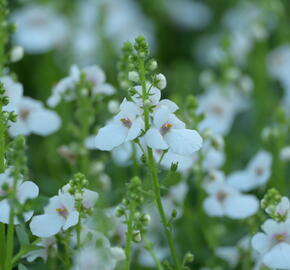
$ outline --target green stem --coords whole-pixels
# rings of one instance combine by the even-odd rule
[[[130,209],[129,218],[127,221],[127,225],[126,242],[125,251],[126,257],[125,266],[125,270],[129,270],[130,269],[131,259],[131,247],[133,231],[133,225],[134,211],[134,207],[132,203],[130,205]]]
[[[155,253],[154,249],[151,243],[149,243],[147,239],[145,237],[144,235],[144,237],[145,247],[148,251],[152,257],[156,265],[158,270],[164,270],[164,269]]]
[[[156,170],[153,156],[153,152],[151,148],[148,147],[148,163],[149,169],[151,173],[151,177],[152,179],[155,197],[156,204],[160,215],[163,226],[166,236],[170,249],[172,257],[173,260],[175,265],[175,269],[177,270],[181,269],[176,250],[174,243],[173,236],[171,230],[171,226],[166,217],[164,209],[162,203],[161,198],[159,181]]]
[[[5,125],[3,120],[3,116],[2,105],[0,105],[0,173],[3,173],[5,168],[4,166],[4,162],[5,146]]]
[[[5,258],[5,237],[6,239],[5,234],[5,225],[2,223],[0,223],[0,256],[1,258]],[[4,260],[1,260],[0,263],[0,269],[4,269]]]
[[[14,237],[14,212],[12,207],[10,207],[10,213],[8,229],[7,236],[6,253],[5,268],[3,269],[8,270],[12,270],[12,259],[13,255]]]
[[[154,192],[156,205],[160,215],[162,224],[164,229],[165,233],[170,249],[172,257],[176,270],[180,270],[181,269],[176,250],[174,243],[173,236],[171,230],[171,225],[168,221],[162,204],[161,198],[159,181],[153,155],[153,150],[149,147],[147,147],[148,156],[147,161],[151,176]],[[145,69],[144,60],[143,58],[139,58],[139,71],[140,79],[142,87],[142,95],[143,103],[148,97],[146,86]],[[150,128],[149,109],[147,106],[144,106],[144,112],[145,132]]]

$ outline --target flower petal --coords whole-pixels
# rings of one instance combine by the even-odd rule
[[[259,202],[257,198],[255,196],[251,195],[235,195],[233,196],[229,196],[226,200],[224,204],[225,210],[226,215],[234,219],[241,219],[246,218],[254,214],[258,211],[259,207]]]
[[[34,216],[30,224],[30,229],[33,235],[40,237],[49,237],[54,235],[58,233],[63,225],[65,221],[62,217],[56,214],[42,214],[44,215]]]
[[[32,199],[37,197],[39,192],[39,187],[38,189],[37,185],[30,181],[26,181],[22,183],[21,183],[18,188],[18,192],[17,193],[19,201],[23,203],[24,202],[28,199]]]
[[[255,185],[255,183],[252,178],[250,173],[247,172],[249,171],[238,171],[229,175],[227,180],[229,185],[230,185],[240,190],[241,191],[250,191]]]
[[[218,217],[224,216],[224,210],[222,204],[214,197],[210,197],[206,198],[203,204],[204,209],[206,213],[210,216],[220,216]]]
[[[178,105],[170,100],[168,99],[164,99],[160,101],[158,105],[159,106],[166,106],[169,110],[172,114],[173,113],[177,110],[179,109]]]
[[[272,246],[272,242],[270,237],[263,233],[260,232],[255,235],[254,236],[251,241],[252,247],[261,254],[263,254],[267,252],[271,247]]]
[[[202,139],[198,132],[194,130],[184,129],[173,129],[164,135],[165,140],[168,144],[170,149],[174,152],[181,155],[190,155],[197,151],[201,148],[203,140]]]
[[[290,269],[290,255],[289,257],[290,251],[290,245],[287,243],[280,243],[272,248],[269,252],[267,252],[263,258],[263,263],[267,266],[272,268],[283,269]]]
[[[168,146],[167,144],[160,133],[156,128],[150,128],[146,133],[144,137],[145,138],[145,142],[150,148],[160,150],[164,150],[168,148]]]
[[[73,212],[69,214],[68,218],[66,220],[65,224],[63,225],[63,229],[65,230],[77,224],[78,222],[79,217],[79,213],[77,211],[73,211]]]
[[[60,128],[61,122],[60,118],[57,113],[53,111],[45,109],[40,109],[42,110],[36,110],[31,112],[28,117],[27,120],[27,124],[32,132],[39,135],[44,136],[50,135],[51,134],[55,132]]]
[[[134,121],[133,121],[132,125],[129,130],[126,140],[127,141],[133,140],[139,136],[141,132],[141,131],[144,127],[144,123],[142,119],[140,118],[138,118]]]
[[[120,125],[111,124],[104,127],[100,129],[95,139],[95,143],[96,147],[97,148],[104,151],[109,151],[125,142],[125,140],[128,134],[128,130],[127,128]]]

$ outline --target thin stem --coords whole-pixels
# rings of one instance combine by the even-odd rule
[[[145,235],[144,237],[145,247],[148,251],[152,257],[156,265],[158,270],[164,270],[164,269],[158,258],[155,253],[154,249],[151,243],[149,243],[147,239],[146,240]]]
[[[5,258],[5,237],[6,239],[5,234],[5,225],[2,223],[0,223],[0,256],[1,258]],[[4,260],[0,260],[0,269],[4,269]]]
[[[134,210],[134,206],[131,201],[130,208],[130,210],[129,217],[127,221],[127,225],[126,242],[125,251],[126,257],[125,266],[125,270],[129,270],[130,269],[131,259],[131,247],[133,231],[133,226]]]
[[[5,145],[5,126],[4,122],[3,117],[2,105],[0,103],[0,173],[3,173],[4,171],[4,163]]]
[[[147,154],[148,152],[147,162],[151,175],[156,204],[161,218],[161,220],[165,233],[170,249],[173,261],[175,265],[175,270],[179,270],[181,269],[176,250],[174,243],[173,236],[171,231],[170,224],[167,219],[162,203],[161,198],[159,181],[153,155],[153,150],[149,147],[147,147]],[[143,103],[148,97],[146,86],[145,69],[144,62],[144,58],[139,58],[139,71],[140,79],[142,87],[142,95]],[[144,106],[144,112],[145,132],[150,128],[149,109],[147,106]]]
[[[14,243],[14,212],[11,206],[10,208],[10,212],[8,229],[7,236],[6,253],[5,270],[11,270],[12,268],[13,247]]]
[[[171,233],[170,226],[171,226],[166,217],[164,209],[162,203],[161,198],[159,181],[157,173],[155,166],[152,149],[148,147],[148,164],[152,179],[155,197],[156,204],[158,209],[166,236],[170,249],[172,257],[173,260],[175,265],[175,269],[177,270],[181,269],[176,250],[174,243],[172,232]]]

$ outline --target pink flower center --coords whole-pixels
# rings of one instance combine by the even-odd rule
[[[217,104],[213,104],[211,107],[212,112],[220,116],[222,116],[224,113],[224,111],[222,107]]]
[[[258,166],[255,170],[256,175],[258,176],[262,176],[264,173],[264,172],[263,168],[259,167]]]
[[[62,208],[57,208],[56,210],[59,214],[61,216],[65,218],[68,216],[68,212],[66,208],[64,207],[60,207]]]
[[[123,118],[120,120],[125,127],[130,128],[132,125],[132,123],[130,119],[128,118]]]
[[[287,236],[287,234],[285,233],[281,233],[279,234],[275,234],[274,237],[278,242],[282,242],[286,240]]]
[[[24,120],[27,118],[30,112],[28,109],[24,109],[20,111],[20,117]]]
[[[217,199],[221,202],[222,202],[226,199],[227,195],[227,193],[223,191],[219,191],[216,195]]]
[[[161,133],[164,134],[168,132],[172,127],[173,125],[170,123],[165,123],[167,124],[162,125],[161,129]]]

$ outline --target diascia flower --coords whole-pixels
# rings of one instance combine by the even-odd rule
[[[96,147],[101,150],[109,151],[118,146],[128,141],[131,141],[138,137],[141,133],[141,131],[144,127],[144,123],[140,116],[141,114],[141,109],[134,103],[125,99],[120,106],[120,111],[108,125],[100,129],[96,137],[95,142]]]
[[[263,233],[261,232],[257,233],[252,239],[252,247],[260,254],[262,258],[262,262],[267,266],[271,268],[280,269],[290,269],[290,219],[285,222],[278,223],[272,219],[268,219],[262,226]]]
[[[190,155],[200,149],[202,144],[202,139],[198,132],[194,130],[186,129],[184,123],[180,120],[165,106],[162,106],[154,112],[153,119],[153,126],[146,132],[145,137],[145,141],[147,145],[153,149],[162,150],[168,149],[177,154],[182,155]]]
[[[20,83],[14,82],[12,78],[8,76],[2,76],[4,77],[0,77],[0,81],[3,85],[5,90],[5,95],[8,96],[9,100],[9,101],[8,105],[4,106],[3,109],[10,112],[13,111],[17,112],[18,110],[18,105],[23,95],[23,87]]]
[[[53,197],[49,199],[49,204],[45,207],[43,215],[35,216],[32,220],[30,224],[31,233],[39,237],[50,237],[58,233],[62,230],[66,230],[71,227],[78,223],[79,215],[78,211],[75,208],[75,200],[73,196],[67,193],[61,193],[60,191],[59,195]]]
[[[0,174],[0,197],[4,198],[0,202],[0,221],[7,224],[9,223],[10,207],[7,196],[12,189],[14,180],[10,175],[11,171],[11,168],[8,168],[4,173]],[[26,200],[36,198],[39,192],[37,185],[30,181],[26,181],[18,180],[16,188],[16,197],[20,204],[24,204]],[[23,217],[26,222],[33,216],[33,211],[23,212]],[[19,224],[19,220],[16,216],[14,219],[14,224]]]
[[[228,183],[242,191],[249,191],[263,185],[267,183],[271,175],[272,157],[268,152],[264,151],[259,151],[252,159],[249,163],[246,169],[242,171],[238,171],[233,173],[228,176]]]
[[[18,117],[16,122],[10,124],[9,133],[12,137],[16,137],[18,135],[28,135],[32,133],[43,136],[49,135],[55,132],[60,128],[61,122],[60,117],[53,111],[46,109],[41,102],[33,99],[29,97],[24,97],[19,101],[18,108]]]
[[[203,204],[205,210],[207,214],[211,216],[215,216],[219,217],[226,216],[233,219],[241,219],[246,218],[256,213],[259,207],[259,202],[256,197],[252,195],[248,195],[240,193],[237,189],[227,184],[227,183],[222,177],[218,180],[205,184],[205,189],[209,196],[205,200]]]

